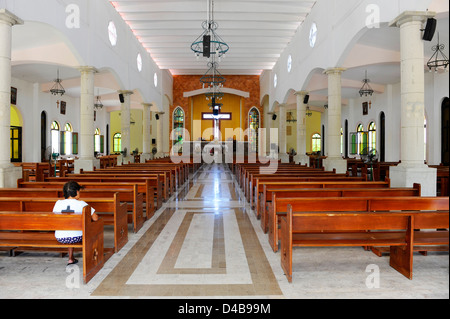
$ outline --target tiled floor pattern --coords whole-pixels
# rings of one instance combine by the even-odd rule
[[[258,221],[236,185],[232,175],[224,165],[204,165],[144,226],[136,235],[129,231],[129,243],[118,253],[113,255],[100,272],[87,285],[79,284],[80,269],[75,266],[65,268],[66,258],[55,258],[54,254],[28,253],[12,258],[6,256],[0,251],[0,298],[190,298],[449,298],[448,277],[448,253],[433,253],[428,256],[416,255],[414,262],[414,280],[408,280],[390,267],[388,257],[379,257],[358,247],[340,248],[304,248],[295,250],[293,260],[294,271],[292,284],[288,283],[280,266],[279,253],[273,253],[267,242],[267,235],[262,232]],[[379,273],[378,282],[372,279]],[[372,283],[380,283],[374,289]]]

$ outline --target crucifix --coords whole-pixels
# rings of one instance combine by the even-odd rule
[[[220,121],[225,120],[231,120],[231,113],[219,113],[218,115],[214,115],[214,113],[203,113],[202,115],[202,119],[205,120],[213,120],[213,126],[214,138],[215,140],[219,140],[220,136]]]

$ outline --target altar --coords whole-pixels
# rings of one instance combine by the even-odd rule
[[[251,154],[247,153],[249,149],[247,141],[242,142],[233,140],[224,142],[214,141],[187,141],[183,142],[181,157],[193,159],[195,163],[227,163],[243,161],[244,158],[253,156],[257,157],[257,154],[252,152]]]

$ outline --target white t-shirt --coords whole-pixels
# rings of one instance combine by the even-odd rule
[[[83,207],[88,205],[86,202],[74,199],[65,199],[63,200],[58,200],[55,204],[53,211],[55,213],[65,213],[63,212],[69,213],[82,214]],[[55,231],[55,238],[59,238],[78,237],[83,235],[82,230],[78,231]],[[92,208],[91,215],[96,211]]]

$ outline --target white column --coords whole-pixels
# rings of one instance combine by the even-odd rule
[[[425,92],[424,47],[422,37],[422,30],[426,19],[435,15],[433,12],[404,12],[393,21],[389,26],[400,27],[401,61],[401,164],[390,169],[391,187],[411,187],[413,183],[420,183],[422,188],[422,196],[436,196],[436,169],[432,169],[424,164],[424,108]]]
[[[80,120],[79,159],[75,161],[75,172],[79,172],[81,168],[86,171],[92,171],[95,167],[99,167],[99,161],[94,158],[94,135],[95,131],[94,122],[94,101],[95,79],[95,74],[97,71],[93,66],[83,66],[78,68],[81,74],[80,108]]]
[[[157,122],[157,157],[163,157],[164,155],[164,148],[163,141],[164,143],[163,134],[164,125],[163,120],[164,120],[163,115],[166,113],[162,112],[157,112],[155,113],[159,116],[159,120]]]
[[[13,14],[5,9],[0,9],[0,149],[2,150],[0,153],[0,188],[9,187],[16,187],[17,183],[17,178],[21,178],[21,169],[11,164],[10,143],[10,128],[11,122],[10,118],[11,96],[11,66],[12,26],[18,24],[23,24],[23,21]]]
[[[143,149],[141,157],[141,162],[145,162],[145,160],[150,159],[152,154],[151,151],[151,137],[150,133],[151,119],[151,110],[152,104],[150,103],[142,103],[143,107]]]
[[[346,70],[343,68],[329,68],[324,73],[328,75],[328,109],[327,138],[326,136],[327,144],[327,149],[326,147],[327,154],[323,154],[328,157],[323,162],[326,171],[331,171],[335,168],[337,173],[345,173],[347,169],[347,162],[341,156],[340,142],[341,116],[342,99],[341,90],[341,74]]]
[[[287,153],[286,146],[287,148],[286,141],[286,104],[280,104],[279,107],[279,159],[280,159],[282,163],[288,163],[289,161],[289,156]]]
[[[309,93],[305,91],[299,91],[295,93],[297,100],[297,124],[296,129],[297,145],[296,150],[297,154],[294,159],[295,163],[298,163],[302,165],[309,165],[309,158],[306,154],[306,109],[307,105],[304,102],[306,96]]]

